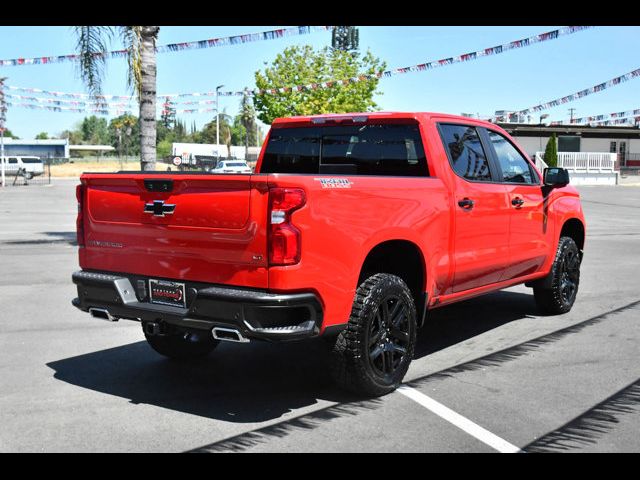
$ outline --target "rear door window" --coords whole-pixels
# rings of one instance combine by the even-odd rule
[[[456,174],[470,181],[492,181],[491,173],[488,160],[482,145],[477,129],[471,126],[456,124],[440,124],[439,128],[444,146],[449,158],[452,167]]]
[[[265,173],[325,173],[359,175],[400,176],[428,176],[427,164],[418,125],[414,124],[367,124],[359,126],[335,126],[273,129],[264,156],[261,171]]]

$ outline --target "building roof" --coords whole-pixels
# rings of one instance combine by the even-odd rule
[[[108,145],[69,145],[69,150],[80,150],[85,151],[89,150],[96,151],[113,151],[116,149],[112,146]]]
[[[6,138],[5,136],[4,141],[5,145],[39,145],[46,146],[61,145],[63,146],[68,144],[68,139],[48,139],[44,140],[38,139],[20,139]]]
[[[527,136],[549,136],[553,133],[564,135],[571,135],[582,136],[588,138],[604,137],[621,138],[640,138],[640,128],[637,126],[602,126],[562,124],[563,125],[528,124],[524,124],[504,122],[498,122],[497,124],[512,135]]]

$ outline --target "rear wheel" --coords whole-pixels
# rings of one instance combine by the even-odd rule
[[[573,239],[569,237],[561,237],[559,243],[555,259],[550,274],[550,278],[545,279],[550,282],[550,287],[534,287],[534,295],[537,305],[544,313],[553,314],[562,314],[570,311],[575,301],[577,295],[580,277],[580,273],[581,253]]]
[[[397,388],[405,375],[413,356],[416,338],[416,309],[410,290],[402,279],[394,275],[378,273],[370,277],[361,284],[357,290],[347,328],[338,335],[332,353],[332,372],[335,380],[341,387],[359,394],[378,396],[391,392]]]
[[[187,359],[203,357],[207,355],[216,348],[219,342],[211,337],[211,332],[205,331],[201,333],[174,333],[163,335],[149,335],[145,333],[146,340],[153,349],[158,353],[164,356],[174,359]]]

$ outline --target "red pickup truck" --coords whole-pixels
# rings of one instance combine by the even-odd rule
[[[382,395],[399,386],[413,356],[417,328],[423,325],[428,310],[517,284],[527,283],[542,311],[559,314],[570,310],[576,297],[585,238],[585,223],[578,192],[569,185],[568,171],[553,167],[541,174],[520,147],[497,125],[469,118],[433,113],[377,113],[279,118],[272,125],[253,174],[130,172],[83,174],[77,190],[78,209],[77,226],[80,270],[72,275],[79,294],[71,303],[96,318],[138,320],[152,349],[171,358],[191,358],[208,354],[219,342],[280,341],[323,336],[331,341],[334,377],[341,386],[368,395]]]

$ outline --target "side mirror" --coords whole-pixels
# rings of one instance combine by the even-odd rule
[[[569,171],[563,168],[553,167],[544,169],[543,176],[545,186],[558,187],[563,187],[570,183]]]

